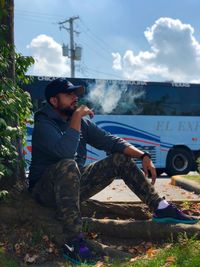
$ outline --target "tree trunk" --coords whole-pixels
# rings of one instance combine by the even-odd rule
[[[0,25],[4,27],[6,29],[2,32],[0,32],[1,41],[2,40],[3,40],[9,45],[11,49],[11,53],[9,55],[9,60],[8,58],[9,65],[8,70],[6,74],[6,77],[12,79],[14,82],[15,80],[15,69],[14,50],[14,0],[6,0],[5,2],[1,0],[1,12],[0,17],[1,23]]]
[[[8,63],[8,67],[6,73],[3,74],[4,77],[12,80],[15,85],[15,57],[14,36],[14,0],[0,0],[0,8],[1,6],[0,17],[1,27],[4,29],[0,31],[0,40],[5,43],[9,46],[10,50],[7,61]],[[20,176],[20,180],[24,181],[25,177],[25,173],[24,168],[22,164],[18,164],[17,168],[12,178],[13,180],[13,185]],[[18,154],[18,159],[19,163],[23,161],[23,152],[22,141],[20,137],[17,137],[14,143],[16,147]],[[19,121],[14,121],[10,123],[12,126],[17,127],[19,126]]]

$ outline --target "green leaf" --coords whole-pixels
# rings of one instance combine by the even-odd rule
[[[2,131],[6,129],[7,127],[6,121],[2,118],[0,118],[0,131]]]
[[[1,77],[0,82],[0,112],[1,116],[0,121],[0,177],[12,176],[16,175],[18,169],[24,166],[24,161],[22,155],[19,159],[18,151],[22,150],[22,146],[19,150],[19,147],[25,142],[26,130],[26,121],[30,118],[31,112],[31,99],[29,94],[25,92],[20,88],[20,84],[24,83],[28,83],[32,80],[26,77],[26,73],[30,66],[34,62],[33,58],[29,57],[25,57],[21,54],[15,53],[14,59],[15,61],[16,73],[15,82],[11,79],[9,79],[6,75],[8,71],[9,64],[11,64],[10,54],[13,50],[13,47],[9,45],[1,37],[0,44],[0,73]],[[5,15],[6,10],[3,8],[7,5],[5,0],[0,0],[0,19],[1,15]],[[6,25],[0,25],[0,34],[3,38],[3,33],[5,33],[7,29]]]

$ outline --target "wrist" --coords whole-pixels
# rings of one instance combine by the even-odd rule
[[[79,110],[75,110],[73,114],[72,113],[72,118],[75,117],[77,119],[81,120],[82,119],[82,115],[80,111]]]
[[[145,151],[140,158],[142,161],[144,158],[145,157],[149,157],[147,158],[151,159],[151,154]]]

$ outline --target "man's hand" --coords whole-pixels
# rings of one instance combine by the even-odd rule
[[[76,109],[73,114],[70,121],[70,128],[72,128],[80,132],[81,126],[81,121],[82,117],[89,115],[91,119],[92,117],[93,119],[94,113],[94,112],[86,106],[84,105],[82,105]]]
[[[151,178],[152,180],[151,184],[154,185],[156,181],[157,175],[155,167],[152,161],[148,156],[144,156],[143,160],[142,161],[142,166],[146,177],[148,177],[148,170],[151,174]]]
[[[155,184],[157,176],[155,167],[152,161],[149,156],[143,154],[145,153],[132,145],[128,146],[127,146],[124,150],[124,154],[134,158],[139,158],[143,157],[142,160],[142,165],[145,176],[148,177],[148,170],[151,174],[152,182],[151,182],[153,186]]]
[[[93,110],[88,108],[86,105],[80,105],[82,106],[78,107],[74,113],[76,114],[74,115],[79,115],[81,118],[88,115],[91,117],[89,118],[93,118],[94,114]]]

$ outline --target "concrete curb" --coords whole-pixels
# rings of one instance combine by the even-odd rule
[[[172,176],[171,179],[171,184],[177,186],[178,186],[188,191],[194,192],[196,194],[200,194],[200,184],[194,181],[190,181],[189,179],[184,178],[181,176]]]

